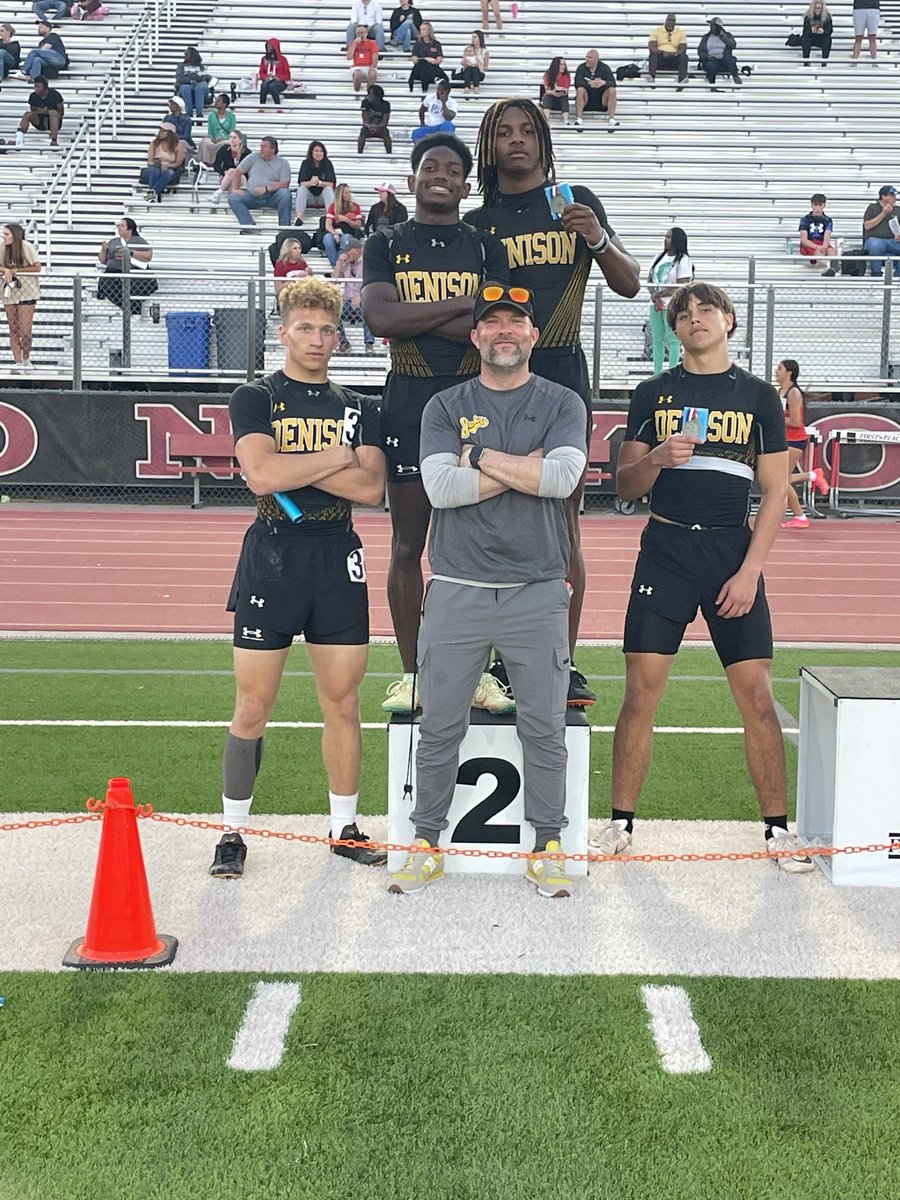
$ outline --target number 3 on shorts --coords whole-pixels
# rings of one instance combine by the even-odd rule
[[[365,583],[367,578],[365,565],[364,552],[363,548],[356,548],[348,555],[346,564],[349,577],[352,582]]]

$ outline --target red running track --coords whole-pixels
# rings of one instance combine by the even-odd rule
[[[0,509],[0,629],[11,631],[90,631],[148,633],[227,633],[231,628],[224,606],[243,534],[252,517],[248,510],[12,505]],[[900,523],[885,518],[815,521],[808,530],[782,531],[770,556],[765,575],[777,641],[900,643]],[[583,639],[620,639],[629,584],[644,520],[607,514],[593,514],[583,517],[582,535],[589,582],[581,628]],[[360,514],[354,522],[366,546],[373,636],[393,635],[385,589],[390,547],[390,519],[385,513]],[[705,625],[696,621],[687,632],[690,639],[707,640]]]

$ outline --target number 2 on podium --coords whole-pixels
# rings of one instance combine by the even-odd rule
[[[452,841],[477,844],[498,843],[518,845],[521,839],[521,829],[519,824],[505,824],[489,825],[488,822],[511,804],[520,789],[521,781],[520,773],[514,765],[503,759],[483,757],[477,757],[460,764],[457,777],[457,785],[474,786],[483,775],[491,775],[497,780],[494,789],[459,820],[453,832]]]

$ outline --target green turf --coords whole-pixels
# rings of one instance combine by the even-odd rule
[[[240,1075],[224,1065],[256,979],[237,975],[9,975],[0,1036],[6,1069],[0,1073],[0,1197],[4,1200],[324,1200],[417,1200],[531,1200],[543,1196],[619,1200],[893,1200],[898,1191],[896,1132],[900,1111],[896,1079],[896,984],[888,983],[667,980],[687,987],[713,1070],[703,1076],[671,1077],[660,1069],[636,979],[571,977],[312,976],[302,979],[303,1001],[291,1025],[283,1064],[273,1072]]]
[[[0,641],[0,669],[67,669],[75,674],[0,674],[0,717],[7,719],[229,720],[233,701],[230,646],[223,642]],[[131,729],[14,727],[3,729],[4,765],[0,787],[0,811],[79,811],[88,795],[101,795],[108,777],[129,775],[138,798],[162,811],[206,812],[219,810],[222,729]],[[740,736],[660,735],[640,807],[643,817],[752,819],[758,810],[744,767]],[[270,730],[255,805],[256,813],[326,812],[327,787],[319,753],[319,731]],[[657,715],[657,724],[681,727],[738,726],[740,719],[713,651],[687,647],[675,661],[672,680]],[[789,713],[798,714],[800,664],[832,663],[900,666],[900,652],[820,651],[778,651],[774,665],[776,697]],[[600,701],[588,712],[593,724],[614,725],[623,692],[623,657],[616,648],[582,648],[578,664],[596,683]],[[366,732],[361,797],[363,813],[385,812],[386,739],[382,730]],[[381,721],[384,687],[399,665],[394,646],[373,646],[361,697],[364,721]],[[319,721],[312,678],[304,674],[286,676],[274,719]],[[592,739],[591,814],[607,814],[612,736],[603,732]],[[306,673],[309,663],[300,647],[289,661],[289,670]],[[217,675],[138,674],[172,669],[223,672]],[[793,794],[796,752],[789,746],[789,794]]]

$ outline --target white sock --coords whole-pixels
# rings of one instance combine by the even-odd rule
[[[357,818],[358,793],[349,796],[339,795],[329,791],[329,801],[331,821],[331,828],[333,833],[339,835],[345,826],[355,823]]]
[[[235,800],[223,795],[222,800],[224,823],[236,826],[246,825],[249,819],[253,796],[245,800]]]

